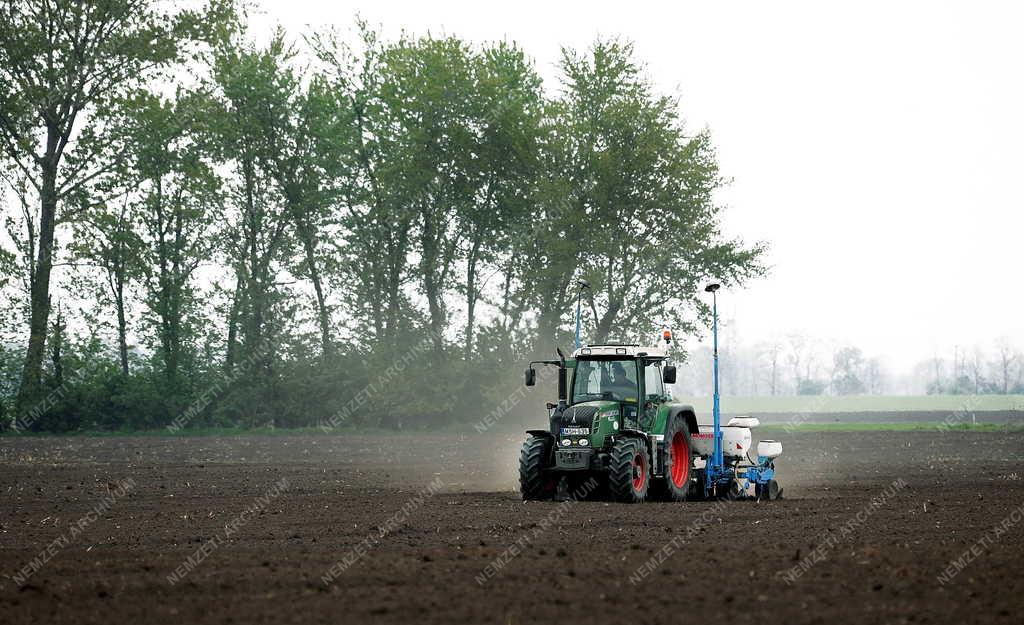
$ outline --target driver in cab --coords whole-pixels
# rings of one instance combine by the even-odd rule
[[[612,393],[615,399],[621,401],[631,398],[635,400],[637,393],[637,386],[635,382],[630,380],[623,365],[619,362],[612,362],[612,374],[610,382],[604,385],[604,391]]]

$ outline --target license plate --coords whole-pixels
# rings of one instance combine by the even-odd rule
[[[562,435],[569,436],[585,436],[589,435],[589,428],[578,428],[562,428],[561,431]]]
[[[590,450],[585,451],[569,451],[559,450],[556,455],[556,467],[560,469],[569,470],[586,470],[589,466],[590,454]]]

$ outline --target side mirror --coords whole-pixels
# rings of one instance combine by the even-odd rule
[[[663,368],[663,382],[666,384],[674,384],[676,381],[676,366],[668,365]]]
[[[524,372],[524,381],[526,387],[534,386],[536,382],[536,370],[532,368],[527,368]]]

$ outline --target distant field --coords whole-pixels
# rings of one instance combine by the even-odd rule
[[[721,396],[721,409],[724,414],[751,413],[807,413],[811,414],[865,412],[942,411],[1024,411],[1024,395],[983,395],[977,396],[953,395],[900,396],[797,396],[741,397]],[[678,398],[685,403],[691,403],[699,412],[710,411],[712,402],[710,397]]]

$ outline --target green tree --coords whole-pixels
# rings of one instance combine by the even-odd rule
[[[273,176],[266,168],[269,159],[261,155],[266,151],[268,89],[275,89],[266,80],[275,76],[276,60],[272,50],[258,50],[241,43],[219,49],[214,74],[215,86],[219,94],[215,109],[210,111],[220,161],[228,164],[234,173],[228,185],[228,210],[225,219],[222,251],[234,274],[235,284],[228,313],[224,372],[230,372],[240,365],[248,366],[244,388],[256,390],[235,401],[247,418],[257,419],[267,407],[264,397],[271,379],[274,357],[293,311],[286,307],[287,295],[280,286],[280,275],[287,264],[294,247],[290,229],[290,210]]]
[[[739,284],[762,273],[762,246],[749,247],[721,235],[714,192],[723,185],[708,131],[687,136],[678,112],[680,103],[674,98],[657,95],[633,58],[632,45],[598,41],[586,56],[565,50],[561,66],[567,83],[558,121],[567,140],[559,146],[567,150],[564,173],[575,218],[585,220],[585,227],[577,229],[577,244],[584,249],[580,274],[590,279],[593,286],[593,339],[604,342],[616,333],[653,331],[660,325],[670,325],[683,332],[697,331],[692,314],[707,313],[698,295],[704,281],[714,278],[729,284]]]
[[[194,49],[193,43],[210,37],[232,14],[232,6],[218,1],[201,11],[186,10],[164,11],[156,0],[67,0],[10,0],[0,7],[0,123],[0,147],[30,183],[39,200],[38,227],[33,234],[35,256],[31,259],[29,337],[18,403],[34,400],[39,390],[50,303],[50,281],[57,224],[73,217],[73,212],[83,205],[76,201],[123,156],[112,149],[122,128],[115,125],[84,124],[95,110],[111,104]]]
[[[532,230],[530,210],[540,166],[539,154],[543,135],[544,105],[540,78],[532,64],[520,49],[512,45],[501,43],[483,49],[474,59],[474,91],[477,108],[472,126],[474,130],[473,158],[469,177],[470,191],[461,215],[459,228],[463,233],[464,285],[466,320],[463,335],[464,360],[470,360],[476,349],[477,302],[482,298],[484,285],[480,275],[487,269],[494,268],[493,275],[510,261],[509,251],[514,252],[513,239]],[[503,297],[492,303],[492,308],[502,310],[508,320],[508,308]],[[510,274],[506,274],[503,290],[506,297],[511,295]]]
[[[332,36],[321,34],[311,37],[310,41],[341,107],[346,110],[352,132],[355,161],[350,182],[340,188],[337,205],[344,234],[334,245],[340,256],[339,271],[347,278],[343,301],[353,321],[352,331],[359,336],[370,337],[369,344],[382,349],[395,349],[401,336],[415,330],[419,320],[404,288],[415,276],[408,262],[415,240],[414,186],[404,179],[409,153],[402,148],[401,121],[394,118],[394,108],[388,100],[385,47],[365,24],[360,24],[361,48],[357,53]]]
[[[845,347],[836,351],[833,358],[832,387],[832,392],[837,395],[847,395],[864,393],[866,389],[863,379],[866,363],[862,351],[855,347]]]
[[[416,275],[420,290],[426,301],[428,327],[433,337],[436,352],[442,351],[449,313],[446,296],[454,283],[460,240],[459,215],[471,190],[470,178],[474,136],[469,126],[474,117],[474,85],[471,54],[465,43],[455,38],[435,39],[427,37],[413,40],[404,38],[383,48],[380,70],[383,75],[379,83],[381,122],[377,128],[381,145],[388,146],[386,183],[391,196],[399,200],[410,216],[418,264]]]
[[[565,129],[550,121],[562,115],[558,103],[549,103],[547,107],[548,132],[543,135],[539,157],[541,174],[531,195],[531,210],[510,233],[507,260],[502,267],[504,278],[500,322],[503,331],[512,337],[516,328],[526,337],[528,328],[522,327],[522,319],[534,316],[536,320],[531,333],[534,352],[549,354],[565,335],[561,331],[563,320],[575,301],[574,285],[585,261],[588,247],[585,241],[589,226],[582,198],[573,195],[571,180],[565,173],[572,173]]]
[[[96,209],[85,219],[74,225],[76,232],[72,249],[77,259],[102,270],[104,291],[98,299],[106,301],[114,308],[120,368],[123,375],[128,376],[130,372],[128,349],[128,329],[127,312],[129,304],[129,290],[132,283],[141,277],[140,257],[144,248],[137,232],[130,202],[126,195],[106,203]]]
[[[218,60],[218,73],[223,79],[245,66],[248,104],[248,121],[257,133],[253,151],[263,169],[277,185],[277,190],[285,205],[301,251],[298,273],[306,275],[314,289],[322,354],[329,356],[332,352],[331,314],[327,301],[326,273],[333,269],[333,261],[327,253],[332,248],[322,245],[322,239],[330,237],[334,226],[330,208],[336,191],[336,180],[354,164],[353,128],[339,119],[349,120],[350,112],[342,108],[328,84],[319,76],[309,76],[293,69],[295,51],[286,44],[284,32],[279,30],[265,50],[225,49]]]
[[[207,108],[204,98],[181,93],[176,101],[165,101],[154,95],[142,94],[136,101],[132,151],[140,185],[133,210],[138,216],[141,242],[141,266],[149,321],[156,339],[156,353],[161,362],[166,385],[171,394],[181,391],[182,366],[189,364],[198,335],[199,315],[193,276],[200,265],[211,261],[218,242],[213,237],[216,208],[222,205],[221,180],[214,170],[206,144],[208,138],[201,129]]]
[[[351,274],[358,291],[378,294],[365,303],[377,337],[394,336],[393,326],[410,306],[401,288],[414,280],[426,306],[424,321],[433,338],[436,352],[442,352],[457,291],[463,293],[467,320],[463,332],[465,357],[472,352],[481,288],[479,276],[487,266],[495,262],[511,231],[520,225],[536,166],[537,138],[543,117],[539,77],[521,50],[502,43],[477,50],[455,38],[403,38],[391,44],[379,44],[374,33],[363,29],[365,51],[359,64],[351,53],[323,37],[314,40],[321,58],[331,67],[337,91],[349,94],[358,161],[345,177],[366,183],[346,186],[342,204],[347,208],[348,239],[345,244]]]

